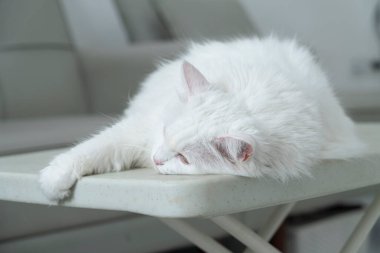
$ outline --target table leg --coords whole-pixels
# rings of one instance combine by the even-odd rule
[[[380,193],[377,193],[371,204],[367,207],[365,212],[363,216],[355,228],[353,232],[346,242],[346,243],[340,253],[353,253],[357,252],[370,231],[380,216]]]

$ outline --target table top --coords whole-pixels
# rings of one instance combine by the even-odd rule
[[[81,179],[76,185],[71,198],[60,203],[50,202],[40,191],[38,183],[39,170],[45,167],[54,156],[65,150],[63,149],[37,152],[0,157],[0,199],[5,200],[30,203],[90,208],[127,211],[162,217],[187,217],[214,216],[245,211],[323,196],[380,184],[380,123],[362,123],[357,125],[359,134],[369,145],[369,154],[361,158],[357,158],[344,161],[338,160],[323,161],[313,169],[312,176],[295,179],[283,183],[272,179],[265,178],[259,179],[225,175],[202,175],[198,176],[174,175],[160,175],[152,169],[148,168],[137,169],[121,172],[87,176]]]

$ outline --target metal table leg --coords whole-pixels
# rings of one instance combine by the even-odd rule
[[[183,236],[200,248],[208,253],[232,253],[232,252],[216,241],[212,238],[205,234],[197,230],[182,220],[178,219],[161,218],[160,220],[164,223]]]
[[[353,232],[346,242],[341,252],[342,253],[353,253],[357,252],[370,231],[375,224],[377,220],[380,216],[380,192],[375,197],[371,204],[367,207],[366,211]]]
[[[254,232],[248,227],[236,219],[229,215],[225,216],[221,216],[210,219],[215,223],[243,243],[250,249],[257,252],[264,253],[281,253],[279,251],[267,242]]]

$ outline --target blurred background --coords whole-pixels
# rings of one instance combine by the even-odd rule
[[[68,146],[110,123],[123,111],[129,98],[135,93],[139,83],[164,59],[171,59],[184,50],[189,40],[202,41],[209,39],[228,39],[240,36],[264,36],[273,34],[282,37],[296,38],[311,49],[327,73],[340,100],[348,113],[357,121],[380,121],[380,2],[376,0],[357,1],[353,0],[290,0],[286,1],[230,0],[0,0],[0,152],[1,156]],[[200,252],[154,218],[119,212],[41,206],[0,201],[0,252]],[[355,197],[350,193],[342,195],[300,203],[276,237],[277,245],[287,252],[337,252],[357,220],[368,197]],[[203,227],[209,233],[219,238],[235,252],[242,252],[243,248],[217,228],[202,220],[194,220],[195,226]],[[268,210],[239,214],[238,218],[254,227],[260,225],[260,219]],[[380,227],[376,226],[361,252],[379,252],[380,247],[373,238],[380,235]]]

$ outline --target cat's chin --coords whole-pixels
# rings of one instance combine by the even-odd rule
[[[199,170],[198,170],[194,167],[190,165],[186,165],[186,168],[182,167],[178,165],[168,164],[164,164],[166,165],[154,166],[154,168],[159,174],[168,175],[185,175],[204,174]]]
[[[177,170],[172,168],[169,166],[154,166],[155,171],[156,171],[160,174],[166,175],[175,174],[181,174],[177,168]]]

